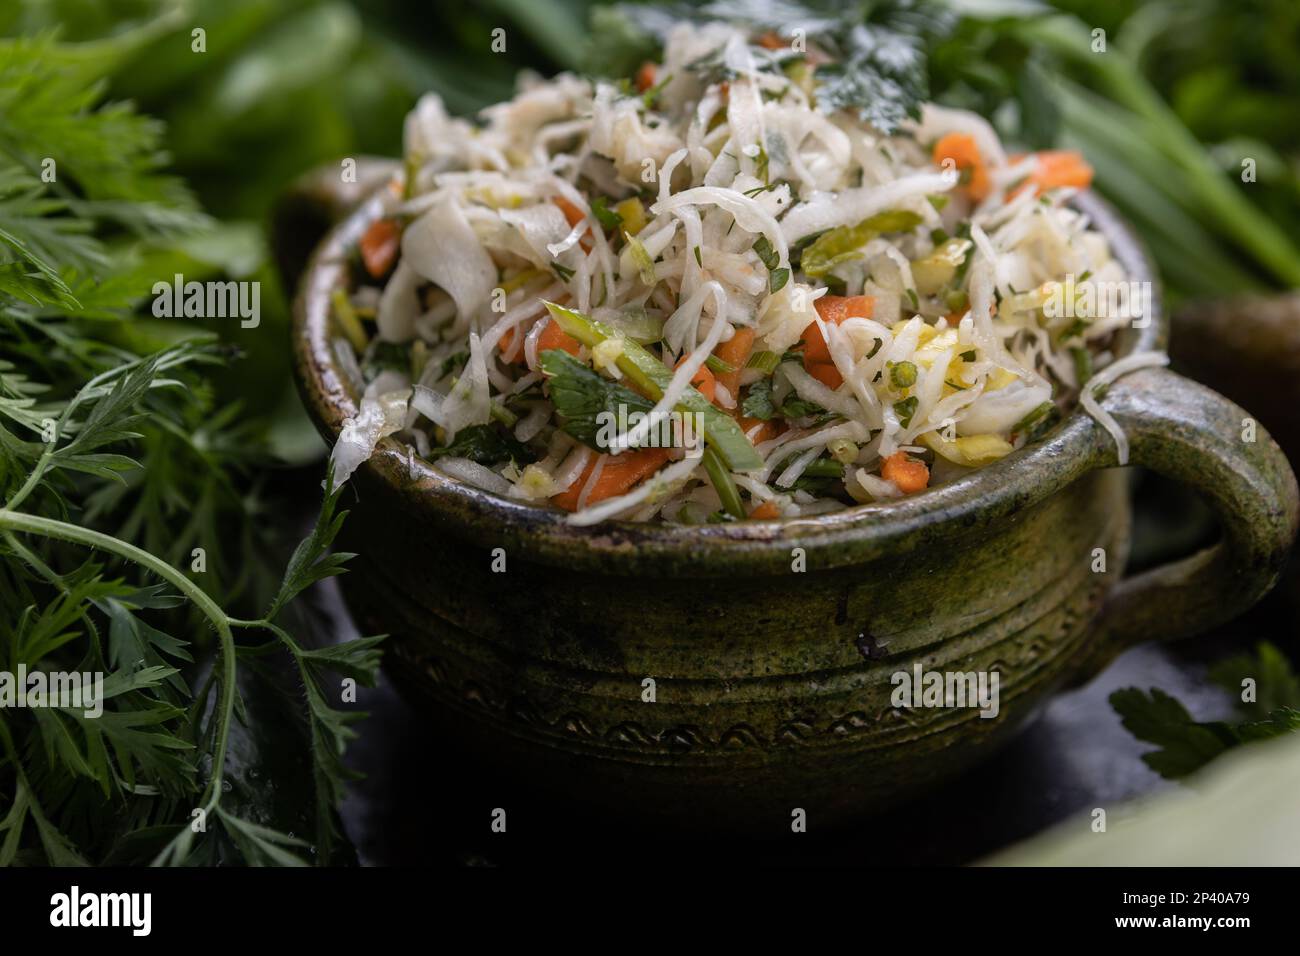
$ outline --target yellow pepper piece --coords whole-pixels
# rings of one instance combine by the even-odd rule
[[[923,321],[918,336],[918,347],[923,346],[936,336],[938,332],[936,328]],[[900,320],[891,327],[891,331],[896,338],[905,327],[913,320],[909,319]]]
[[[368,336],[357,315],[345,290],[336,288],[332,293],[333,314],[339,328],[346,337],[358,355],[364,352],[368,344]]]
[[[958,437],[950,441],[946,439],[937,431],[931,431],[918,436],[918,440],[937,454],[956,464],[967,467],[975,467],[988,464],[1001,458],[1013,450],[1013,445],[994,433]]]
[[[1003,368],[998,368],[990,372],[985,392],[992,391],[1004,388],[1017,380],[1017,376],[1012,372]]]
[[[929,368],[947,349],[955,347],[958,343],[958,333],[956,329],[949,329],[942,332],[934,332],[933,327],[927,326],[930,331],[929,335],[922,333],[922,345],[916,350],[913,359]],[[960,362],[960,358],[954,357],[950,370]]]
[[[500,288],[507,294],[525,285],[535,279],[550,275],[543,270],[534,268],[523,270],[500,284]]]
[[[633,197],[615,204],[614,211],[621,217],[624,230],[630,235],[635,236],[646,226],[646,219],[644,206],[639,198]]]

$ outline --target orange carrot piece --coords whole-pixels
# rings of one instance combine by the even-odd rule
[[[719,345],[714,352],[717,357],[733,367],[735,371],[717,374],[717,382],[722,385],[733,399],[737,399],[741,372],[747,362],[756,334],[753,328],[741,327],[736,329],[731,339]]]
[[[958,172],[969,170],[970,176],[968,182],[959,188],[974,201],[979,202],[987,196],[991,189],[991,182],[986,164],[980,154],[972,135],[954,132],[945,135],[935,144],[932,156],[934,164],[943,167],[945,160],[952,160]]]
[[[779,508],[773,500],[769,499],[756,506],[750,513],[749,518],[757,520],[770,520],[780,518],[780,513]]]
[[[397,222],[391,219],[376,219],[364,232],[359,243],[362,259],[366,270],[372,278],[381,278],[389,272],[396,258],[400,245],[400,230]]]
[[[576,226],[585,218],[581,210],[570,201],[562,196],[554,196],[552,201],[563,213],[570,227]],[[592,248],[591,231],[589,227],[578,242],[584,252],[590,252]]]
[[[1034,185],[1037,196],[1047,190],[1062,187],[1086,188],[1090,186],[1093,178],[1093,170],[1078,151],[1066,150],[1052,150],[1037,152],[1037,167],[1025,182],[1021,183],[1009,192],[1008,196],[1014,196],[1029,185]]]
[[[816,362],[806,365],[806,370],[813,378],[832,389],[838,389],[843,383],[843,377],[835,365],[831,362]]]
[[[929,470],[924,462],[910,458],[904,451],[899,451],[885,458],[880,475],[886,480],[891,481],[906,494],[917,492],[927,487],[929,480]]]
[[[578,207],[565,197],[559,195],[552,197],[552,202],[564,213],[566,220],[571,227],[576,226],[585,216]]]
[[[750,439],[751,443],[756,445],[763,442],[768,441],[780,434],[781,430],[777,423],[756,418],[744,416],[740,411],[740,405],[739,400],[737,408],[728,411],[737,422],[742,430],[747,436],[757,426],[761,426],[757,432]]]
[[[539,335],[537,351],[539,355],[547,350],[560,349],[572,355],[577,356],[582,346],[578,340],[567,333],[556,323],[551,319],[547,317],[545,327]]]
[[[498,349],[503,357],[507,355],[511,352],[514,343],[515,329],[507,329],[498,340]],[[522,357],[518,360],[522,361]]]
[[[656,472],[670,459],[672,450],[667,448],[646,448],[626,451],[618,455],[599,455],[591,461],[577,480],[565,491],[551,498],[552,503],[564,510],[572,512],[578,510],[578,502],[583,489],[599,461],[605,461],[602,470],[586,499],[588,505],[625,493],[638,483]]]
[[[655,86],[658,69],[657,65],[652,61],[646,60],[639,68],[636,74],[635,84],[638,92],[643,93]]]
[[[542,320],[545,325],[538,338],[537,349],[538,354],[551,349],[561,349],[577,357],[581,348],[581,342],[566,333],[548,317]],[[508,355],[513,347],[516,330],[512,329],[503,333],[498,343],[502,355]],[[516,362],[525,361],[522,351]]]
[[[706,365],[702,365],[692,378],[690,384],[706,398],[711,404],[714,400],[716,393],[716,378],[710,369]],[[679,368],[686,358],[684,355],[673,368]]]
[[[873,314],[874,300],[869,296],[844,296],[825,295],[815,301],[816,310],[823,321],[837,325],[851,317],[871,318]],[[809,367],[813,364],[830,362],[831,358],[828,346],[817,323],[812,321],[801,334],[801,340],[805,346],[803,351],[805,367]]]

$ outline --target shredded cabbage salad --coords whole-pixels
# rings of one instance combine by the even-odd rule
[[[405,171],[383,194],[384,210],[358,244],[353,287],[334,296],[335,355],[364,397],[333,448],[335,481],[344,482],[388,434],[447,474],[501,496],[561,508],[579,525],[614,518],[692,523],[811,515],[912,493],[1000,458],[1044,432],[1075,397],[1112,432],[1123,461],[1125,436],[1092,396],[1093,387],[1165,356],[1147,352],[1113,361],[1113,333],[1141,316],[1139,295],[1107,311],[1081,307],[1097,290],[1129,283],[1103,236],[1066,203],[1092,176],[1080,157],[1063,151],[1009,157],[989,123],[973,113],[926,105],[919,120],[886,137],[850,113],[818,110],[811,78],[821,58],[814,48],[795,56],[772,40],[716,24],[674,30],[662,57],[622,83],[525,77],[516,98],[485,110],[477,123],[449,116],[438,96],[423,97],[405,124]]]

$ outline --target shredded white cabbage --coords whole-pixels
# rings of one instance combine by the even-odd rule
[[[635,520],[704,521],[764,506],[764,515],[798,516],[913,493],[929,482],[930,466],[945,458],[946,474],[992,461],[1021,445],[1075,396],[1116,442],[1119,462],[1127,461],[1127,441],[1093,390],[1134,369],[1167,361],[1155,352],[1114,359],[1118,333],[1142,317],[1142,290],[1128,290],[1109,311],[1083,308],[1130,280],[1098,234],[1034,155],[1009,159],[991,124],[972,113],[927,104],[920,121],[888,137],[846,112],[823,113],[810,92],[735,26],[714,24],[671,30],[652,97],[570,75],[525,79],[516,97],[482,112],[480,125],[450,117],[437,96],[423,96],[406,121],[403,138],[411,183],[386,208],[402,228],[399,257],[384,282],[355,289],[353,306],[375,319],[375,340],[359,354],[340,337],[346,370],[367,392],[335,448],[336,480],[345,480],[389,433],[423,455],[442,447],[439,468],[467,482],[520,500],[559,503],[579,525],[621,516]],[[657,450],[654,439],[691,391],[716,405],[714,425],[753,445],[754,456],[723,479],[696,459]],[[557,414],[556,383],[543,373],[543,354],[558,347],[573,356],[588,375],[563,382],[566,392],[602,408],[601,381],[639,390],[654,407],[636,423],[622,421],[610,442],[590,448],[595,425]],[[544,299],[575,310],[613,333],[573,339],[545,312]],[[943,142],[985,168],[949,170]],[[662,363],[653,390],[630,354]],[[729,79],[707,76],[707,63],[722,64]],[[409,355],[393,358],[392,345],[409,345]]]
[[[379,440],[400,430],[407,412],[407,394],[400,391],[377,394],[369,390],[362,398],[357,415],[344,421],[340,434],[331,453],[334,485],[339,487],[348,480],[359,465],[371,456]]]
[[[1097,389],[1112,383],[1122,376],[1141,368],[1166,366],[1169,362],[1168,354],[1157,351],[1146,351],[1127,356],[1116,361],[1090,378],[1084,385],[1080,397],[1083,408],[1099,422],[1113,438],[1116,446],[1118,464],[1122,466],[1128,464],[1129,446],[1127,436],[1109,412],[1102,408],[1095,394]]]

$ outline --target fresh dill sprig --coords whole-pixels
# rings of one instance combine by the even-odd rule
[[[317,527],[294,555],[277,594],[257,588],[278,578],[265,570],[266,541],[255,540],[260,503],[250,471],[262,460],[260,428],[235,405],[218,405],[211,375],[235,354],[191,328],[145,329],[136,312],[158,277],[148,251],[207,224],[182,184],[162,173],[161,127],[124,104],[102,104],[102,90],[47,39],[0,41],[0,673],[72,671],[103,673],[102,714],[56,706],[0,709],[0,864],[244,862],[278,864],[329,862],[339,845],[334,810],[349,774],[340,758],[360,714],[340,708],[342,680],[371,683],[378,663],[377,638],[316,650],[292,635],[295,597],[309,585],[342,571],[346,556],[328,552],[341,523],[336,492],[328,491]],[[310,750],[315,798],[314,826],[293,835],[275,829],[268,814],[240,798],[237,739],[256,730],[251,692],[270,652],[278,652],[303,688],[302,720]],[[268,607],[262,618],[239,619],[230,608]],[[297,729],[277,724],[270,732],[283,738]]]

